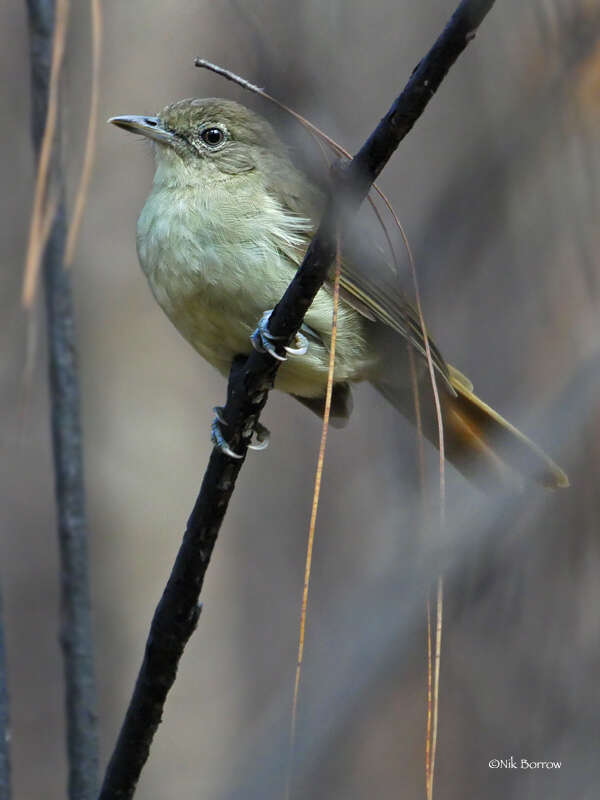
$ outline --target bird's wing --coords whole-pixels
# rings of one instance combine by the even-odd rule
[[[372,322],[379,321],[408,340],[422,356],[426,357],[426,347],[418,312],[407,300],[402,292],[396,272],[390,265],[383,251],[361,227],[357,226],[344,234],[342,246],[342,269],[340,283],[341,299]],[[271,175],[271,181],[268,188],[287,213],[311,222],[304,235],[310,238],[314,233],[323,208],[323,195],[302,173],[296,172],[296,182],[289,180],[290,175],[286,172],[286,181],[279,181],[276,169]],[[443,378],[451,394],[456,394],[450,379],[449,368],[433,340],[428,336],[430,351],[435,368]],[[283,245],[286,256],[298,266],[301,262],[307,246]],[[333,280],[333,271],[328,280],[329,287]]]
[[[362,313],[362,309],[355,304],[355,299],[368,310],[370,318],[374,317],[407,339],[423,357],[426,357],[426,344],[418,312],[403,296],[399,288],[395,287],[393,292],[377,286],[365,275],[354,270],[352,264],[343,255],[340,286],[344,291],[341,298]],[[450,382],[449,368],[432,338],[428,336],[428,342],[433,364],[454,395],[454,390]]]

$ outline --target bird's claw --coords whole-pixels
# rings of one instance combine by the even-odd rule
[[[252,441],[248,446],[249,449],[256,450],[264,450],[269,446],[270,440],[270,431],[263,425],[260,422],[256,422],[254,429],[253,438],[256,441]]]
[[[211,439],[214,445],[224,454],[235,459],[241,459],[243,456],[237,453],[231,449],[228,443],[225,439],[222,432],[221,427],[227,424],[223,415],[223,408],[218,406],[214,408],[215,417],[211,426]]]
[[[308,350],[309,345],[308,340],[304,335],[298,332],[295,337],[295,342],[296,346],[294,347],[288,345],[284,346],[286,353],[292,356],[300,356],[305,354]]]
[[[285,354],[283,355],[277,352],[277,344],[282,342],[284,337],[273,336],[268,329],[268,323],[273,309],[266,310],[260,320],[256,329],[250,337],[253,347],[259,352],[267,352],[274,358],[282,362],[287,360],[287,355],[296,356],[304,355],[308,349],[308,341],[305,336],[299,333],[296,334],[295,341],[296,346],[284,345]]]
[[[287,355],[280,355],[276,349],[276,343],[281,341],[280,337],[275,336],[268,331],[268,324],[272,309],[265,311],[260,320],[256,329],[252,334],[250,338],[253,346],[258,352],[267,352],[275,359],[283,362],[287,360]]]
[[[223,407],[218,406],[214,407],[215,418],[211,426],[211,439],[214,445],[218,447],[223,454],[235,459],[240,459],[244,456],[233,451],[224,437],[221,428],[227,424],[223,414]],[[270,440],[270,431],[263,425],[257,421],[254,427],[253,436],[250,444],[248,444],[248,449],[257,450],[263,450],[268,447]]]
[[[216,420],[223,425],[227,425],[226,421],[223,414],[224,410],[222,406],[216,406],[212,408],[215,415]]]

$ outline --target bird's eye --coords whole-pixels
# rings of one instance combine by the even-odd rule
[[[215,147],[221,144],[224,140],[225,136],[224,131],[217,127],[214,126],[208,127],[202,130],[200,135],[203,142],[210,147]]]

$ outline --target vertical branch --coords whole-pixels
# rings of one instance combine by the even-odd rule
[[[0,594],[0,800],[10,800],[11,794],[11,781],[10,750],[9,746],[10,734],[9,701],[3,624],[2,599]]]
[[[69,275],[63,268],[66,233],[66,218],[63,172],[59,153],[57,125],[50,165],[50,175],[57,204],[42,262],[46,311],[53,450],[61,571],[61,643],[63,651],[66,690],[67,738],[69,769],[69,795],[72,800],[91,800],[96,794],[98,779],[98,743],[87,544],[87,525],[85,509],[79,389],[72,296]],[[38,159],[47,117],[51,55],[55,13],[53,0],[28,0],[30,35],[32,87],[32,134],[35,151]]]

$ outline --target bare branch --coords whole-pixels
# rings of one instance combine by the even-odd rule
[[[237,461],[214,448],[197,499],[189,521],[171,575],[153,618],[142,664],[131,701],[104,779],[100,800],[124,800],[132,797],[161,717],[167,694],[175,679],[179,658],[196,625],[199,614],[198,599],[214,545],[254,429],[273,383],[279,363],[267,354],[254,352],[248,357],[240,356],[234,360],[229,380],[227,404],[223,414],[231,448],[244,456]],[[405,88],[353,160],[336,166],[333,172],[330,194],[318,232],[308,248],[302,264],[282,299],[271,315],[269,326],[271,333],[290,342],[299,329],[305,314],[326,277],[336,252],[336,229],[341,217],[356,210],[365,198],[372,183],[423,111],[451,66],[473,37],[476,30],[495,0],[463,0],[434,46],[416,68]],[[232,75],[225,70],[219,70],[226,78]]]
[[[73,306],[69,275],[63,268],[66,233],[66,217],[64,197],[64,177],[59,153],[57,125],[49,162],[49,173],[57,203],[42,261],[46,310],[53,449],[61,570],[61,642],[63,650],[66,689],[67,737],[69,768],[69,796],[74,800],[89,800],[96,796],[98,780],[98,741],[87,545],[87,523],[85,510],[80,403]],[[31,56],[32,91],[32,133],[35,151],[38,159],[48,115],[50,55],[52,48],[55,13],[53,0],[28,0]]]

